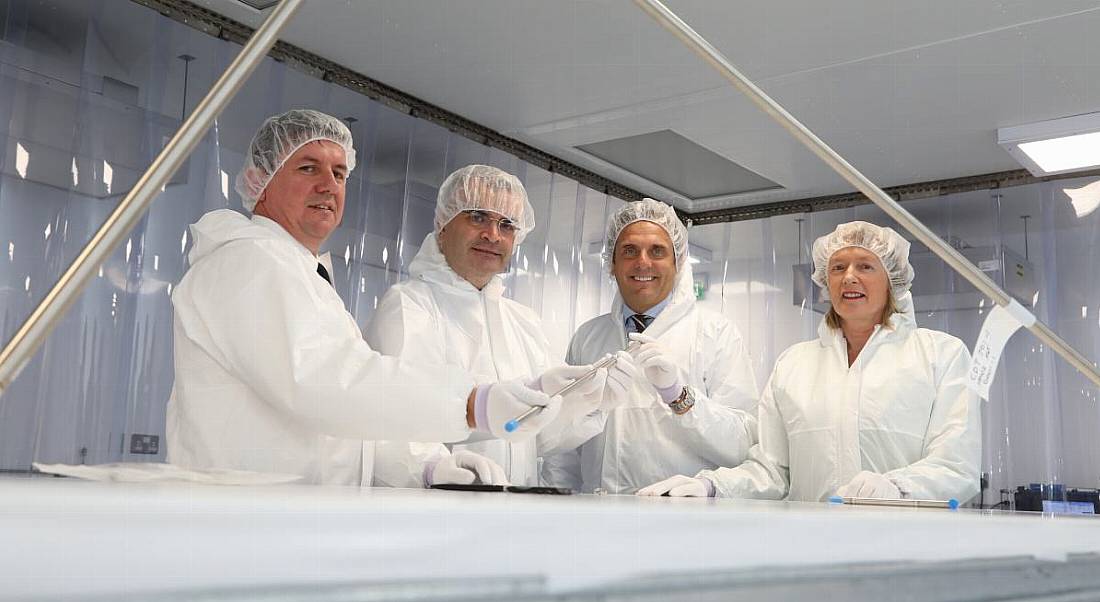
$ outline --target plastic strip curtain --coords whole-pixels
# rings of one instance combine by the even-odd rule
[[[361,327],[369,321],[377,300],[391,284],[408,277],[408,265],[432,226],[436,190],[448,172],[469,163],[487,163],[515,173],[530,187],[541,226],[518,251],[506,280],[507,294],[530,306],[554,310],[555,328],[565,332],[610,306],[610,286],[589,246],[602,238],[607,216],[620,202],[520,160],[268,59],[264,61],[120,249],[109,259],[36,356],[0,400],[0,470],[28,470],[31,462],[94,463],[164,459],[162,438],[156,453],[131,453],[131,434],[163,436],[165,406],[173,384],[171,291],[187,268],[186,255],[192,243],[188,227],[207,211],[224,207],[244,211],[232,186],[247,143],[264,116],[296,107],[311,107],[346,119],[355,138],[361,164],[348,180],[344,222],[323,248],[332,255],[334,285]],[[51,4],[25,0],[0,5],[3,23],[0,60],[0,337],[7,340],[91,235],[241,48],[131,3],[99,2]],[[583,236],[573,233],[577,204],[585,205]],[[53,46],[36,43],[36,31],[56,31]],[[553,351],[563,356],[566,333]],[[552,278],[555,257],[561,281]],[[187,107],[182,101],[187,73]]]

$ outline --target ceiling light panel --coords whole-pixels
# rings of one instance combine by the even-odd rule
[[[998,143],[1034,175],[1039,177],[1094,169],[1100,167],[1100,112],[1081,115],[998,129]]]

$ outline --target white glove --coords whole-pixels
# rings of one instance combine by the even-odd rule
[[[898,487],[883,475],[867,471],[861,471],[847,484],[838,488],[837,495],[844,497],[855,497],[889,499],[900,499],[902,495]]]
[[[561,417],[572,422],[599,409],[608,377],[608,369],[599,369],[594,376],[579,385],[563,397]],[[592,369],[592,365],[580,366],[574,366],[565,365],[546,370],[538,380],[538,385],[542,392],[549,394],[555,393],[576,379],[582,376]]]
[[[432,469],[428,485],[437,484],[472,484],[476,481],[485,485],[507,485],[508,483],[504,469],[491,459],[469,451],[457,451],[450,455],[440,458]]]
[[[694,478],[681,475],[677,475],[641,489],[635,494],[642,496],[659,496],[666,495],[674,497],[708,497],[710,488],[702,478]]]
[[[641,343],[630,352],[637,367],[642,370],[646,378],[658,391],[667,390],[674,390],[676,394],[673,398],[679,395],[682,388],[679,370],[665,349],[653,337],[638,333],[629,333],[629,339]]]
[[[475,419],[478,430],[489,433],[495,437],[510,441],[523,441],[535,436],[540,430],[553,421],[561,410],[562,400],[560,396],[551,397],[530,387],[519,379],[477,387],[475,403]],[[517,429],[509,433],[504,426],[531,408],[533,406],[544,406],[543,410],[535,413],[519,424]]]
[[[572,421],[592,413],[598,410],[608,412],[629,402],[635,380],[639,378],[639,373],[630,354],[624,351],[619,351],[614,354],[616,361],[611,367],[599,370],[593,377],[570,392],[563,400],[562,416]],[[592,365],[585,366],[564,366],[547,370],[537,382],[543,392],[555,392],[592,369]],[[612,354],[607,354],[596,363],[605,361]]]
[[[614,365],[608,369],[607,383],[602,400],[599,407],[601,411],[608,412],[625,405],[632,401],[631,396],[634,390],[633,384],[640,376],[639,370],[630,354],[625,351],[618,351],[615,355],[617,359]]]

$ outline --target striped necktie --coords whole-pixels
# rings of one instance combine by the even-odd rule
[[[646,328],[650,325],[655,318],[651,316],[643,314],[634,314],[628,317],[634,328],[635,332],[640,333],[644,332]]]

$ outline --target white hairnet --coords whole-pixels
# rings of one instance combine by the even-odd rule
[[[517,177],[495,167],[483,165],[470,165],[459,169],[448,176],[439,188],[434,220],[434,230],[437,235],[453,218],[463,211],[478,210],[495,212],[513,221],[518,228],[514,243],[518,245],[535,226],[535,216],[524,187]]]
[[[606,244],[603,253],[604,266],[611,270],[617,240],[622,231],[631,224],[640,221],[649,221],[661,227],[668,234],[674,247],[677,269],[681,268],[687,260],[688,250],[688,236],[687,229],[677,216],[672,206],[650,198],[646,198],[641,201],[627,203],[610,217],[607,228]]]
[[[345,150],[348,173],[354,169],[356,156],[350,131],[344,123],[338,119],[318,111],[305,109],[301,110],[295,109],[266,119],[252,139],[245,157],[245,162],[235,181],[235,190],[240,194],[245,209],[252,211],[265,188],[287,159],[307,143],[320,140],[328,140],[340,145]]]
[[[910,289],[915,273],[909,262],[910,243],[892,229],[861,221],[855,221],[838,225],[833,232],[815,240],[812,249],[814,268],[813,281],[823,288],[828,288],[827,268],[831,256],[839,250],[850,247],[859,247],[875,253],[887,272],[894,297],[897,298]]]

